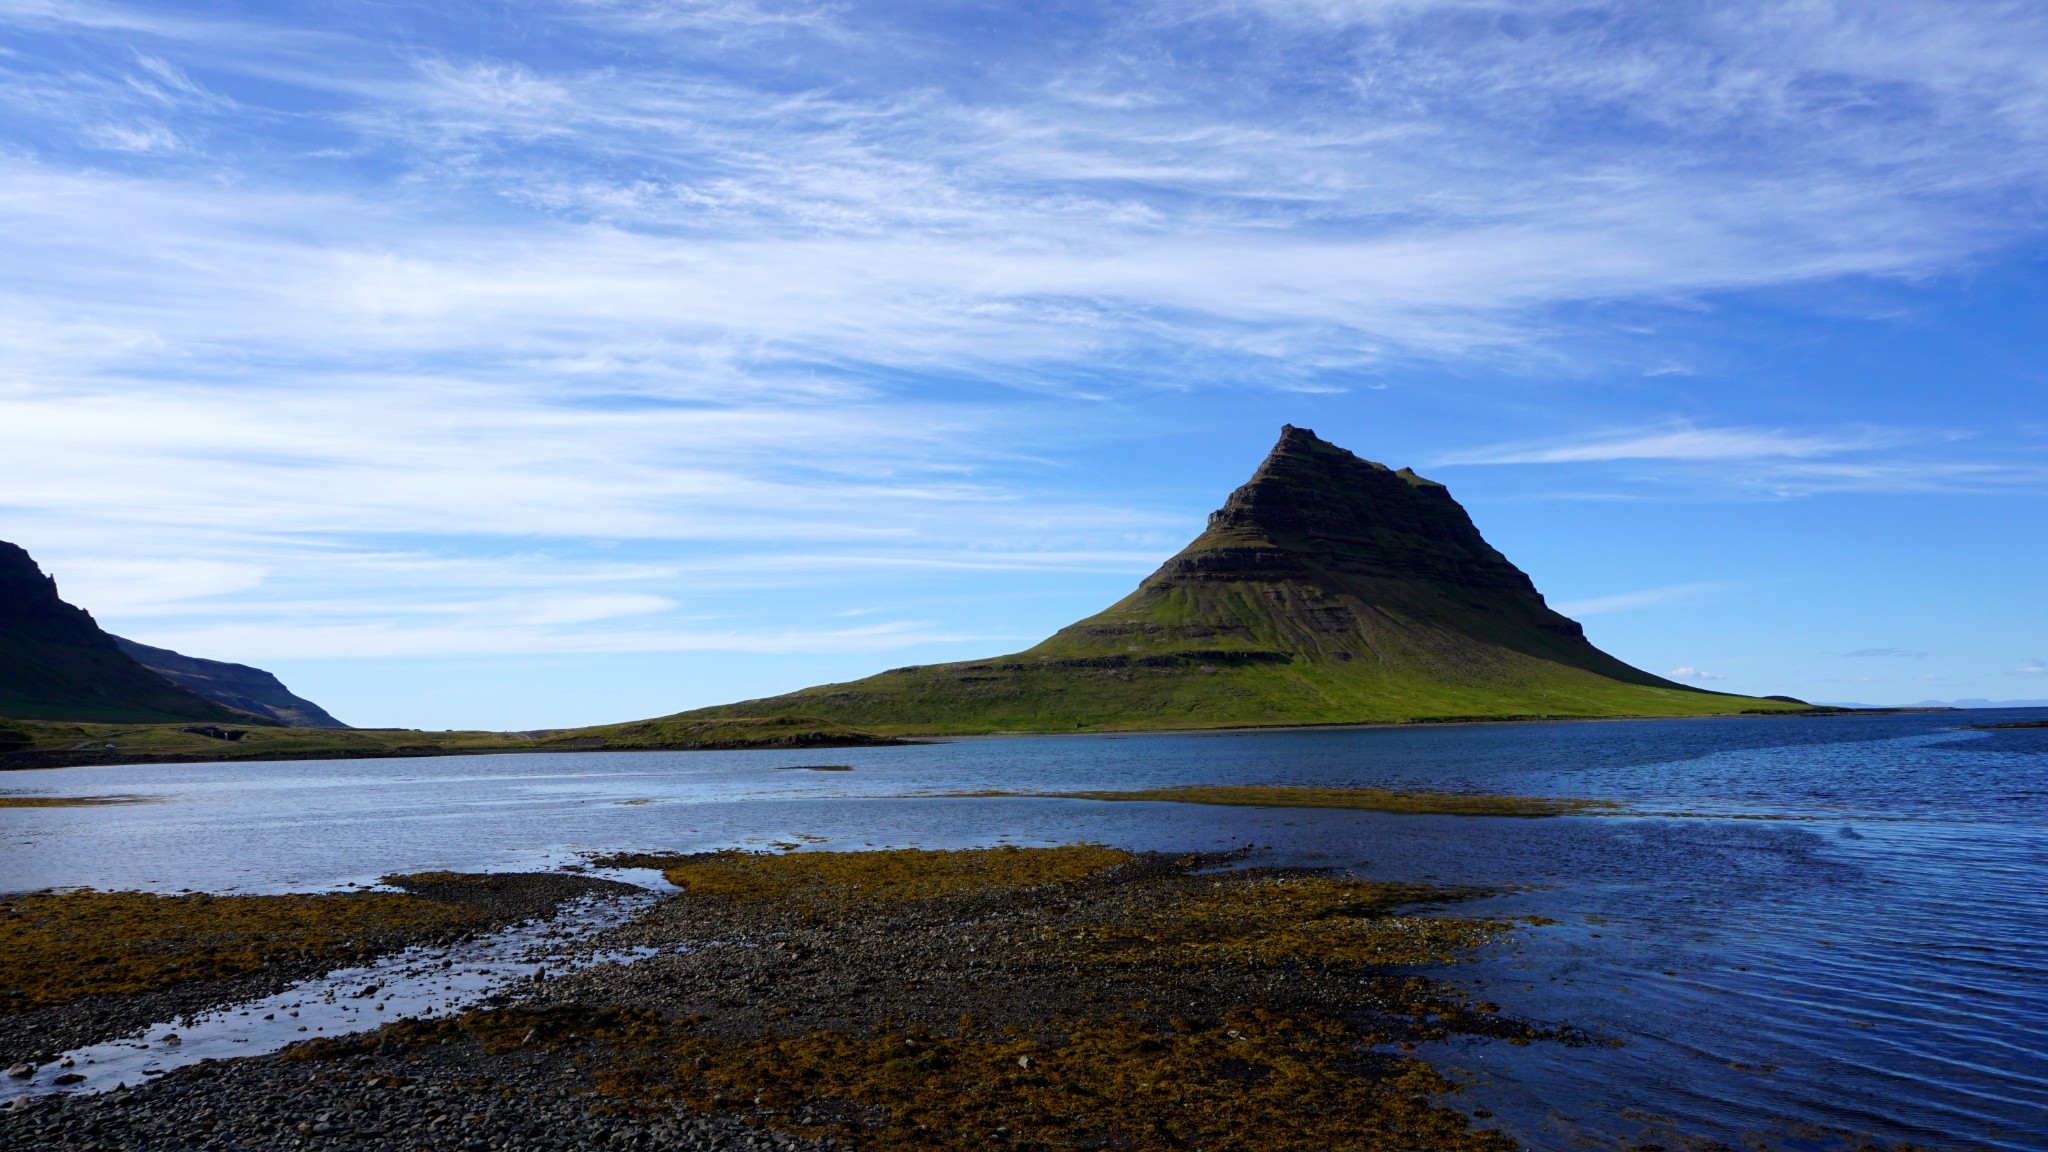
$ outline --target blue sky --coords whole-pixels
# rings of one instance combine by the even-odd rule
[[[2048,10],[2032,3],[1457,3],[1345,0],[1090,5],[636,2],[256,5],[0,0],[0,536],[23,544],[113,631],[196,655],[261,664],[353,724],[529,728],[641,717],[920,662],[1012,651],[1120,596],[1191,535],[1290,422],[1449,484],[1486,533],[1605,648],[1642,667],[1728,690],[1874,702],[2048,698]]]

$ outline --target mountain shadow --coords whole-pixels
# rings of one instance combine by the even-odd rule
[[[702,717],[804,714],[899,735],[1619,716],[1658,716],[1796,710],[1799,705],[1697,690],[1634,668],[1591,645],[1579,624],[1550,608],[1527,576],[1487,542],[1445,486],[1366,460],[1289,425],[1250,481],[1233,493],[1200,535],[1119,602],[1020,653],[982,660],[894,669],[866,679],[685,713]]]
[[[244,724],[268,721],[208,700],[147,669],[121,649],[115,638],[101,629],[89,613],[61,600],[54,579],[44,574],[26,551],[13,544],[0,541],[0,716],[17,719],[127,723],[155,723],[187,720]]]

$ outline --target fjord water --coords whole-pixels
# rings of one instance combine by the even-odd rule
[[[1368,878],[1483,886],[1497,893],[1458,911],[1546,918],[1479,960],[1440,974],[1516,1015],[1577,1030],[1576,1040],[1522,1046],[1458,1040],[1423,1053],[1465,1086],[1456,1103],[1540,1149],[1686,1143],[1686,1137],[1788,1148],[1842,1148],[1864,1138],[1941,1147],[2048,1148],[2048,737],[2048,729],[1961,731],[1956,725],[2043,718],[2041,711],[970,740],[900,748],[800,752],[567,754],[406,760],[137,766],[8,773],[0,790],[47,795],[132,795],[155,802],[105,807],[0,809],[0,888],[68,886],[253,892],[322,889],[421,869],[499,870],[567,865],[586,852],[809,845],[830,848],[1091,842],[1170,851],[1257,846],[1249,862],[1348,868]],[[918,798],[911,793],[1142,788],[1205,782],[1423,787],[1624,801],[1632,815],[1510,819],[1003,797]]]

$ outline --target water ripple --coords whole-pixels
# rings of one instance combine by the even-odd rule
[[[10,773],[8,786],[53,795],[142,794],[154,805],[0,809],[0,862],[11,885],[263,892],[324,889],[393,872],[519,870],[573,862],[584,852],[816,843],[835,848],[1094,842],[1175,852],[1261,844],[1260,863],[1349,867],[1371,878],[1477,884],[1501,890],[1474,910],[1554,920],[1451,976],[1523,1018],[1576,1025],[1618,1044],[1512,1046],[1469,1039],[1440,1047],[1442,1063],[1468,1070],[1460,1100],[1537,1149],[1577,1150],[1699,1140],[1819,1152],[1870,1140],[1948,1148],[2048,1149],[2048,891],[2048,730],[1960,731],[1952,714],[976,740],[834,753],[853,771],[820,776],[772,770],[805,762],[806,753],[593,754],[416,761],[108,767]],[[1618,800],[1642,812],[1689,812],[1742,819],[1600,817],[1521,820],[1013,798],[910,800],[909,792],[1158,787],[1216,783],[1419,787]]]

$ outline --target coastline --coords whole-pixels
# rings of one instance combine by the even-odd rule
[[[162,724],[121,725],[25,721],[9,722],[42,747],[17,747],[0,753],[0,771],[101,765],[374,759],[515,753],[614,751],[781,750],[892,746],[907,742],[898,738],[805,717],[785,716],[706,721],[662,719],[588,728],[505,732],[457,731],[435,733],[401,729],[312,729],[254,725],[240,729]]]
[[[0,1141],[162,1149],[292,1146],[311,1136],[335,1147],[573,1149],[659,1139],[661,1146],[793,1149],[1114,1146],[1134,1151],[1328,1146],[1509,1152],[1515,1142],[1456,1109],[1454,1084],[1413,1054],[1418,1044],[1457,1036],[1525,1044],[1571,1037],[1511,1018],[1426,974],[1525,930],[1515,922],[1459,918],[1454,906],[1483,892],[1360,881],[1299,869],[1243,868],[1234,854],[1161,855],[1079,845],[1060,848],[637,856],[591,860],[595,866],[658,867],[682,890],[589,944],[640,958],[512,984],[482,1007],[449,1017],[403,1019],[369,1032],[304,1041],[268,1055],[188,1066],[122,1091],[35,1097],[0,1114]]]
[[[214,755],[199,753],[128,753],[87,750],[45,750],[0,754],[0,772],[75,767],[195,763],[231,763],[423,758],[504,755],[540,755],[579,752],[722,751],[768,751],[902,746],[938,742],[931,740],[888,739],[884,740],[798,742],[771,744],[756,742],[709,743],[680,745],[565,747],[404,748],[383,750],[341,749]]]
[[[1080,731],[1034,730],[899,735],[863,732],[821,733],[761,738],[683,742],[609,742],[597,737],[568,737],[521,732],[483,733],[477,735],[514,742],[481,746],[473,743],[400,745],[380,748],[349,747],[280,749],[242,753],[201,751],[152,752],[102,748],[34,749],[0,752],[0,771],[119,765],[380,759],[574,752],[617,752],[760,751],[912,746],[967,741],[1060,737],[1105,738],[1187,735],[1218,736],[1264,733],[1656,721],[1879,716],[1964,710],[1926,707],[1848,708],[1817,706],[1800,710],[1766,710],[1690,715],[1538,715],[1446,717],[1396,721],[1374,720],[1343,723],[1107,728]],[[364,736],[391,730],[349,729],[338,731]],[[294,734],[319,730],[293,729]]]
[[[905,743],[953,742],[1034,738],[1115,738],[1182,735],[1223,736],[1258,733],[1411,729],[1615,723],[1651,721],[1715,721],[1757,719],[1877,716],[1960,711],[1964,709],[1915,707],[1877,708],[1843,708],[1816,706],[1808,710],[1762,710],[1709,714],[1565,715],[1435,718],[1399,721],[1373,720],[1337,723],[1248,725],[1089,729],[1084,731],[1026,730],[930,735],[906,735],[897,738]]]

